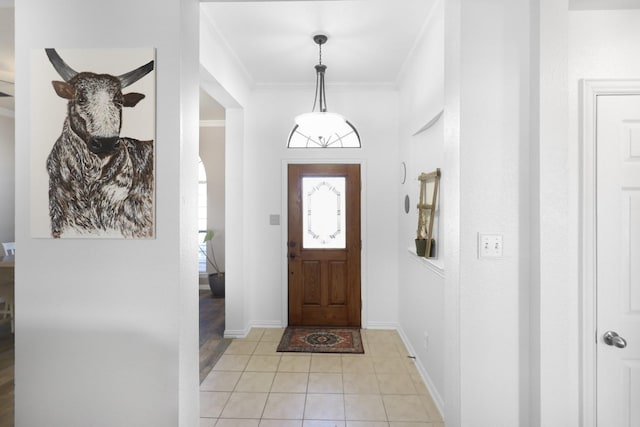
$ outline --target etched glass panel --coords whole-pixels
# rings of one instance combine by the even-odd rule
[[[310,249],[344,249],[346,245],[345,225],[346,227],[345,197],[346,179],[342,177],[303,177],[302,181],[303,209],[303,248]]]

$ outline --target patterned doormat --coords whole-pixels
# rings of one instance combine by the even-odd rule
[[[364,353],[360,332],[359,328],[308,327],[288,326],[284,333],[277,350],[279,352],[298,352],[321,353],[353,353],[360,354]]]

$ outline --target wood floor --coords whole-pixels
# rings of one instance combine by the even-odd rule
[[[11,333],[9,321],[0,323],[0,427],[13,427],[14,381],[14,335]]]
[[[200,383],[205,378],[231,341],[223,338],[224,328],[224,298],[212,298],[210,290],[200,291],[199,305],[200,313],[199,329],[200,333]],[[14,407],[14,337],[10,330],[10,324],[3,321],[0,325],[0,427],[13,427]]]
[[[225,311],[224,298],[212,298],[209,290],[204,291],[200,291],[199,309],[200,313],[200,383],[204,380],[211,370],[219,358],[226,349],[231,341],[223,338],[225,326]]]

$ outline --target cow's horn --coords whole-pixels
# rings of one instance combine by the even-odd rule
[[[55,49],[50,48],[46,48],[45,50],[48,57],[53,66],[63,79],[67,82],[77,74],[77,72],[64,62]]]
[[[152,60],[146,64],[134,70],[119,76],[118,77],[121,83],[123,89],[124,88],[134,83],[143,77],[154,69],[154,61]]]

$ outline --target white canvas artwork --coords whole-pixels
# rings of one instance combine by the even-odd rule
[[[30,94],[31,100],[31,187],[31,236],[41,238],[119,238],[146,239],[155,237],[155,49],[43,49],[32,49]]]

